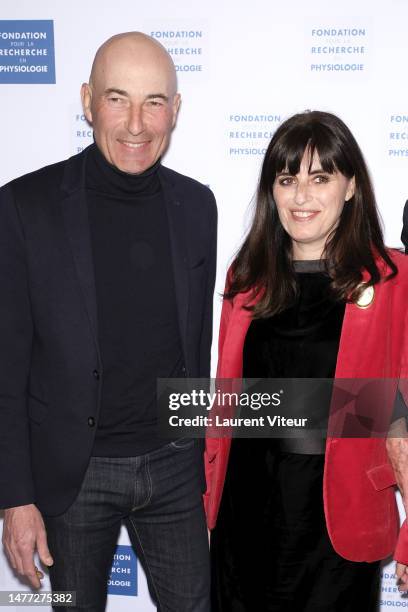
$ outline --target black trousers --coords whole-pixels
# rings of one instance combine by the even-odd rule
[[[323,508],[323,478],[324,456],[280,453],[273,440],[251,439],[234,439],[232,445],[229,467],[218,522],[211,539],[212,585],[212,612],[363,612],[376,612],[379,595],[380,563],[358,563],[345,560],[334,551],[327,532]]]

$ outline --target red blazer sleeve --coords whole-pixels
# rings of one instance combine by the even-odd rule
[[[405,318],[404,332],[403,353],[400,380],[400,390],[404,398],[406,404],[408,407],[408,311]],[[398,562],[408,565],[408,527],[407,520],[405,520],[402,525],[398,536],[397,545],[394,554],[394,559]],[[408,212],[407,204],[406,207]]]
[[[204,458],[205,463],[206,485],[207,483],[206,491],[204,495],[204,505],[207,516],[208,516],[208,504],[212,489],[213,477],[214,474],[215,460],[219,447],[220,441],[218,438],[207,437]],[[226,334],[229,324],[230,317],[233,309],[233,302],[224,298],[223,300],[220,324],[218,344],[218,363],[220,363],[222,353]],[[225,291],[227,291],[231,278],[231,269],[229,269],[227,275],[225,287]],[[218,368],[217,370],[217,378],[219,375]]]

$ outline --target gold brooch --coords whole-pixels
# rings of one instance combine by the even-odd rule
[[[364,309],[368,308],[373,303],[375,295],[375,291],[373,286],[367,286],[361,293],[355,303],[358,308]]]

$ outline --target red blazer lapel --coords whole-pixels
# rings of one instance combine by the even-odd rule
[[[251,323],[252,319],[252,312],[244,308],[246,306],[254,305],[259,298],[253,299],[252,290],[235,296],[232,302],[229,300],[224,300],[221,318],[220,326],[219,349],[217,378],[241,378],[242,374],[243,350],[246,334]]]

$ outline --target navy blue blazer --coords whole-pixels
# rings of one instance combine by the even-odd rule
[[[98,423],[103,369],[98,343],[96,296],[85,186],[86,150],[66,161],[49,166],[14,180],[0,190],[0,454],[0,507],[4,508],[33,503],[47,515],[59,515],[73,502],[80,488],[91,454],[96,427],[88,424]],[[210,373],[210,353],[212,333],[212,308],[215,277],[217,212],[213,194],[206,186],[162,166],[158,170],[167,208],[180,333],[187,375],[191,377],[208,377]]]

